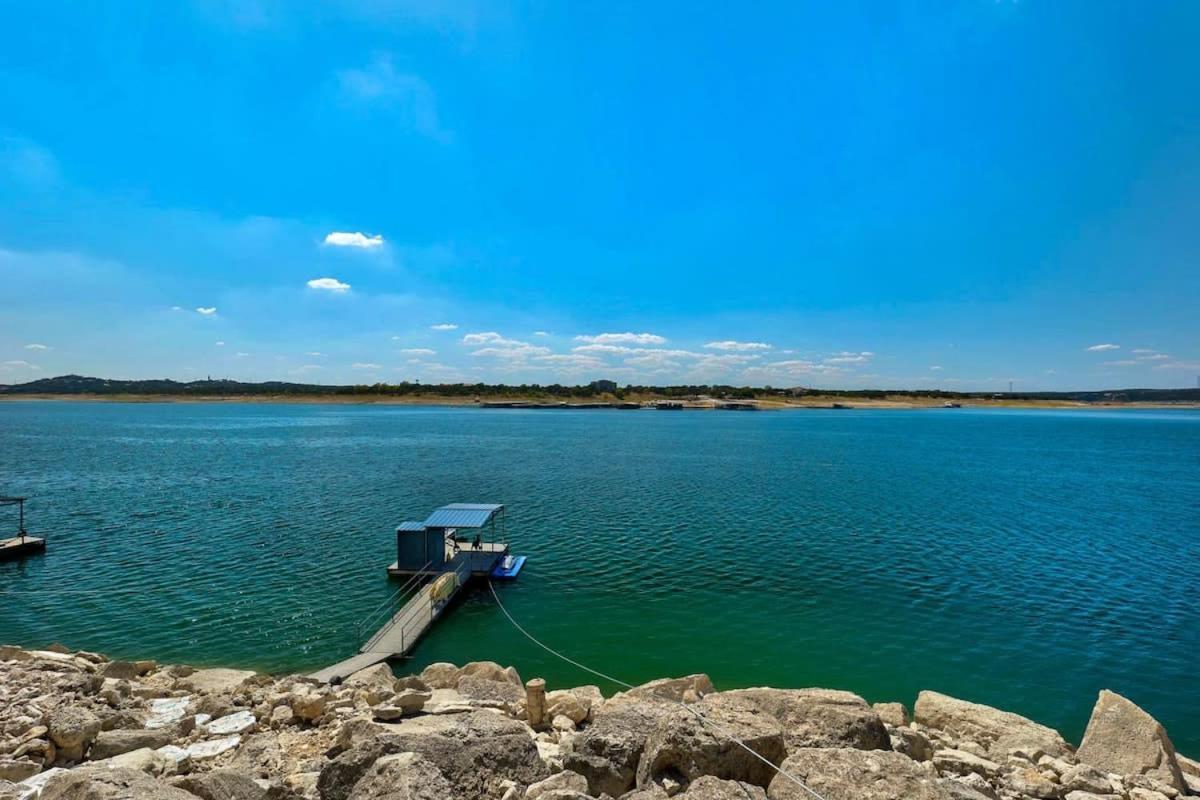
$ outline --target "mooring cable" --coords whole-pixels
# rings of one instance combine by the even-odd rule
[[[488,586],[499,608],[511,624],[528,639],[544,650],[567,663],[596,676],[631,690],[636,689],[635,685],[598,671],[571,658],[540,641],[525,629],[510,613],[501,601],[489,574]],[[816,800],[828,800],[808,786],[801,780],[763,756],[736,737],[720,731],[701,713],[682,701],[673,701],[696,718],[705,726],[732,742],[769,767],[781,776],[790,781]]]

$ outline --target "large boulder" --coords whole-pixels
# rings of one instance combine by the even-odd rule
[[[674,713],[679,708],[673,703],[643,701],[625,703],[615,707],[604,704],[592,723],[574,737],[562,755],[563,767],[587,777],[590,794],[597,796],[606,793],[614,797],[620,797],[635,786],[638,764],[648,737],[657,727],[660,720]]]
[[[785,690],[766,688],[754,688],[722,692],[707,697],[704,703],[715,704],[730,701],[751,706],[779,721],[783,729],[788,750],[810,747],[849,747],[866,750],[891,750],[888,732],[879,714],[862,698],[850,692],[820,689]]]
[[[1127,699],[1104,689],[1099,695],[1077,754],[1080,761],[1107,772],[1123,775],[1146,775],[1182,791],[1186,788],[1173,746],[1163,726],[1149,714]]]
[[[40,800],[197,800],[195,795],[157,780],[138,770],[117,768],[109,770],[91,769],[79,769],[66,771],[55,775],[47,781],[40,795]]]
[[[407,752],[384,756],[375,761],[363,777],[355,785],[349,796],[349,800],[444,800],[454,795],[454,790],[439,770],[430,761],[415,753]]]
[[[462,671],[454,665],[446,662],[437,662],[426,667],[419,675],[419,680],[425,685],[432,689],[453,689],[457,687],[458,681],[462,675]]]
[[[167,731],[159,729],[120,729],[108,731],[100,731],[91,746],[88,756],[93,760],[101,760],[143,748],[157,749],[170,743],[171,737]]]
[[[503,667],[496,662],[486,661],[470,662],[463,667],[460,674],[460,679],[466,677],[472,677],[501,682],[509,683],[520,688],[524,686],[516,669],[512,667]]]
[[[321,800],[344,800],[379,757],[406,752],[417,753],[438,768],[453,789],[452,797],[462,800],[481,800],[494,794],[504,780],[527,786],[548,776],[528,727],[495,712],[477,711],[453,715],[417,717],[398,724],[380,725],[386,732],[357,744],[339,755],[322,770],[318,785]]]
[[[464,674],[458,682],[457,691],[469,704],[479,707],[487,707],[512,710],[525,700],[526,693],[523,687],[518,686],[507,680],[496,680],[472,674]]]
[[[202,800],[267,800],[272,796],[269,790],[260,785],[251,774],[232,769],[218,769],[210,772],[193,774],[173,780],[172,785],[186,790]]]
[[[694,704],[691,709],[676,708],[673,714],[663,717],[647,738],[636,776],[639,789],[653,783],[675,782],[685,786],[704,775],[767,787],[775,773],[774,765],[778,765],[786,756],[783,731],[778,721],[762,713],[751,703],[739,704],[726,700],[713,706],[706,700]]]
[[[932,691],[921,691],[914,709],[914,718],[919,724],[942,731],[957,740],[975,742],[985,747],[993,758],[1002,760],[1018,749],[1033,749],[1058,758],[1071,755],[1071,749],[1057,732],[1017,714],[958,699]]]
[[[62,762],[76,762],[82,760],[84,754],[101,729],[101,720],[88,710],[81,707],[70,706],[57,710],[50,715],[47,725],[50,738],[57,747],[58,760]]]
[[[768,788],[769,800],[812,800],[812,796],[792,780],[799,780],[826,800],[951,800],[951,796],[937,778],[903,755],[886,751],[866,751],[849,748],[801,748],[792,753],[781,766],[781,772],[773,778]]]
[[[715,689],[709,677],[704,674],[698,673],[678,678],[659,679],[638,686],[613,696],[608,702],[616,706],[632,701],[651,699],[690,703],[697,702],[706,695],[713,693]]]
[[[587,781],[583,776],[568,770],[564,770],[529,786],[524,794],[525,800],[535,800],[539,797],[553,792],[568,791],[586,794],[587,790]]]

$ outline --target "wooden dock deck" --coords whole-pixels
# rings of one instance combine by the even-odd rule
[[[0,540],[0,561],[8,560],[45,551],[46,546],[45,539],[31,536],[26,536]]]
[[[390,659],[406,656],[444,612],[473,576],[488,574],[507,549],[506,544],[503,549],[477,550],[460,550],[447,564],[447,570],[435,573],[397,573],[419,578],[428,575],[437,575],[433,580],[417,589],[398,611],[389,618],[362,646],[358,654],[331,666],[310,674],[309,678],[328,683],[339,683],[353,673]]]

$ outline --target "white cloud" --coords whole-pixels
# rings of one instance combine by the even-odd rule
[[[298,373],[303,373],[322,369],[323,367],[321,365],[311,364],[305,364],[292,371]]]
[[[1156,364],[1154,369],[1163,370],[1175,369],[1200,372],[1200,361],[1189,361],[1181,360]]]
[[[857,353],[844,351],[838,353],[833,356],[822,359],[825,364],[865,364],[874,356],[874,352],[866,351],[859,352]]]
[[[430,329],[438,331],[450,331],[458,329],[459,325],[451,323],[442,323],[438,324],[430,325]]]
[[[578,354],[549,354],[547,355],[537,356],[535,360],[564,367],[583,369],[584,368],[599,368],[603,366],[603,362],[599,359],[590,356]]]
[[[35,365],[23,360],[9,360],[4,362],[3,361],[3,366],[13,368],[22,368],[36,370],[40,368]]]
[[[1121,360],[1107,361],[1103,362],[1104,365],[1109,366],[1127,367],[1138,366],[1140,362],[1136,360],[1127,359],[1125,360]]]
[[[474,345],[485,344],[501,346],[519,346],[527,344],[517,340],[508,339],[493,331],[465,334],[461,342],[466,345]]]
[[[1157,352],[1151,349],[1141,348],[1136,348],[1131,351],[1135,354],[1152,354]]]
[[[409,348],[407,349],[401,349],[399,352],[406,355],[423,356],[431,356],[436,355],[436,350],[425,348]]]
[[[306,356],[313,357],[325,357],[324,353],[317,351],[310,351],[305,353]]]
[[[736,351],[740,352],[744,351],[765,350],[771,349],[772,345],[760,342],[743,342],[731,340],[709,342],[704,345],[705,348],[726,351]]]
[[[547,355],[551,352],[549,348],[531,345],[524,343],[514,343],[503,346],[492,346],[473,351],[470,355],[510,359],[523,359],[530,356]]]
[[[351,365],[352,369],[361,370],[380,369],[381,365],[375,363],[365,362],[356,362]]]
[[[638,348],[633,348],[619,345],[603,344],[589,344],[574,347],[573,351],[579,353],[595,353],[618,354],[630,354],[639,352]]]
[[[1119,344],[1103,343],[1087,347],[1085,350],[1091,352],[1101,352],[1119,349]]]
[[[223,341],[216,341],[214,346],[221,347],[225,346],[225,342]]]
[[[351,286],[332,277],[322,277],[307,281],[307,286],[312,289],[337,293],[344,293],[349,291]]]
[[[242,358],[249,357],[251,354],[247,352],[237,352],[239,353],[235,353],[236,357]]]
[[[28,350],[39,351],[44,351],[53,349],[48,346],[44,344],[36,343],[31,343],[24,346]]]
[[[196,312],[204,316],[210,317],[216,315],[217,311],[217,307],[196,307]]]
[[[363,249],[369,249],[381,247],[384,243],[382,235],[367,235],[360,232],[343,232],[335,231],[325,235],[324,244],[337,247],[347,247]]]
[[[595,335],[577,335],[574,340],[598,344],[633,344],[644,345],[663,344],[668,340],[664,337],[650,333],[638,333],[627,332],[623,333],[603,333]]]
[[[932,371],[940,371],[944,368],[943,367],[939,365],[933,365],[928,368]]]
[[[544,337],[551,335],[546,331],[539,330],[533,332],[533,336]]]
[[[1146,361],[1164,361],[1172,359],[1170,355],[1159,353],[1155,353],[1150,355],[1139,356],[1137,360]]]
[[[171,311],[176,312],[182,312],[186,310],[182,307],[177,305],[171,307]]]

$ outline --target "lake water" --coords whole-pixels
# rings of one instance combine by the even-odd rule
[[[0,493],[29,495],[29,528],[50,538],[47,555],[0,566],[0,641],[34,645],[55,641],[115,655],[279,671],[321,667],[355,652],[357,623],[395,588],[384,569],[394,558],[394,527],[449,502],[503,502],[512,549],[531,558],[519,581],[500,589],[504,604],[535,635],[584,663],[632,682],[702,670],[722,686],[834,687],[908,704],[925,687],[1026,714],[1078,741],[1099,688],[1126,694],[1163,721],[1181,751],[1200,757],[1200,413],[1189,411],[812,410],[769,413],[545,411],[340,406],[7,402],[0,404]],[[560,686],[596,681],[538,650],[509,626],[485,588],[471,593],[417,648],[412,670],[432,661],[496,660]]]

